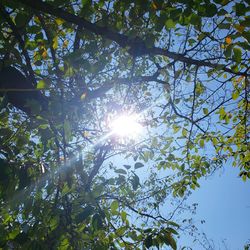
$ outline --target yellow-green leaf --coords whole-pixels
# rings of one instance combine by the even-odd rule
[[[47,86],[46,82],[44,80],[40,80],[37,84],[37,89],[45,89]]]

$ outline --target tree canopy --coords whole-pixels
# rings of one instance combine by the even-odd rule
[[[249,181],[250,175],[249,126],[249,93],[250,33],[249,2],[245,0],[238,1],[220,0],[181,0],[177,1],[163,0],[108,0],[90,1],[54,0],[48,1],[32,0],[1,0],[0,5],[0,157],[0,247],[4,249],[147,249],[151,247],[177,249],[178,237],[191,225],[189,221],[179,220],[177,215],[184,207],[187,196],[199,186],[199,180],[214,173],[218,169],[226,165],[237,167],[242,181]],[[122,115],[123,119],[115,130],[112,124]],[[140,135],[133,126],[134,121],[140,128]]]

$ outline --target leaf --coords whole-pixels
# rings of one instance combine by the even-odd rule
[[[182,131],[182,136],[185,137],[187,136],[187,131],[188,133],[187,129],[183,128]]]
[[[215,147],[218,143],[218,141],[216,137],[213,137],[212,141]]]
[[[144,164],[143,164],[139,162],[137,162],[136,164],[135,162],[134,168],[136,169],[144,167]]]
[[[94,210],[92,206],[88,206],[84,208],[83,211],[76,216],[76,221],[77,223],[81,223],[82,222],[86,219],[92,214]]]
[[[152,235],[150,235],[144,240],[144,244],[146,248],[151,248],[149,247],[153,246],[153,242]]]
[[[23,244],[29,240],[27,239],[29,239],[27,234],[23,232],[21,233],[20,233],[15,237],[14,241],[18,243],[19,244]]]
[[[137,190],[137,189],[140,184],[140,180],[138,176],[137,174],[136,176],[135,172],[132,180],[132,182],[131,180],[132,184],[133,190]]]
[[[203,139],[201,139],[199,143],[201,148],[205,148],[204,147],[205,144]]]
[[[38,80],[37,87],[35,88],[40,89],[45,89],[47,86],[46,82],[44,80],[40,80],[39,82]]]
[[[48,54],[47,55],[47,50],[45,48],[42,53],[42,58],[45,59],[46,59]]]
[[[181,127],[180,127],[175,124],[173,124],[173,128],[175,134],[176,133],[180,130]]]
[[[64,40],[63,44],[63,48],[67,48],[67,47],[69,43],[70,42],[66,39],[67,40]]]
[[[36,34],[40,32],[41,31],[41,27],[36,25],[33,25],[27,28],[29,33]]]
[[[239,33],[242,33],[245,29],[246,28],[242,25],[236,24],[235,27]]]
[[[217,14],[217,8],[215,4],[209,4],[207,5],[206,6],[206,12],[205,16],[210,17],[212,17]]]
[[[110,210],[111,208],[111,212],[112,214],[116,214],[117,212],[118,207],[119,209],[119,204],[117,200],[115,200],[111,203]]]
[[[238,63],[242,62],[241,61],[242,56],[242,52],[241,49],[237,48],[233,48],[234,56],[233,54],[233,59]]]
[[[131,166],[129,165],[123,165],[127,170],[131,168]]]
[[[172,248],[172,249],[176,250],[177,249],[177,245],[175,240],[172,236],[171,233],[167,233],[165,237],[165,242],[166,244],[171,246]]]
[[[52,46],[55,51],[58,47],[58,37],[57,36],[53,38],[53,42]]]
[[[203,108],[203,112],[206,116],[208,113],[208,109],[207,108]]]
[[[239,16],[244,15],[247,10],[246,6],[244,5],[246,4],[240,3],[236,3],[235,5],[236,15]]]
[[[21,12],[17,14],[15,18],[15,22],[17,26],[18,27],[22,27],[22,28],[26,25],[30,18],[30,16],[28,14]]]
[[[101,218],[100,214],[95,214],[92,218],[92,224],[95,230],[98,230],[103,228],[102,218]]]
[[[122,221],[125,222],[127,218],[127,213],[124,211],[122,211],[121,214]]]
[[[60,18],[56,18],[55,21],[58,26],[62,25],[64,22],[64,20]]]
[[[250,43],[250,32],[249,31],[247,32],[243,32],[242,34],[245,39]]]
[[[231,43],[230,45],[226,46],[224,53],[224,54],[226,58],[230,58],[232,54],[232,49],[233,47]]]
[[[168,19],[165,24],[166,28],[170,29],[175,27],[175,23],[172,19]]]
[[[227,37],[226,36],[225,41],[228,45],[232,43],[232,41],[231,37]]]
[[[159,9],[158,8],[155,2],[152,2],[152,8],[155,10]]]
[[[113,172],[115,172],[119,174],[126,175],[127,174],[126,170],[122,169],[117,169]]]
[[[237,91],[233,92],[232,97],[233,101],[234,100],[238,99],[239,95],[239,93],[240,92]]]
[[[201,17],[198,15],[194,13],[191,15],[190,23],[194,25],[200,25],[201,23]]]

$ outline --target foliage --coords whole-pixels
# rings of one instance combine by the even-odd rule
[[[13,1],[1,1],[0,10],[0,52],[5,64],[14,66],[33,82],[34,91],[40,91],[48,100],[48,110],[41,110],[36,102],[27,102],[32,112],[28,114],[15,107],[6,93],[1,99],[0,124],[0,200],[1,204],[0,227],[0,247],[18,249],[146,249],[154,246],[159,248],[168,246],[173,249],[177,248],[176,240],[184,227],[176,216],[189,192],[199,187],[199,179],[211,174],[224,164],[231,161],[232,165],[239,168],[239,174],[244,181],[250,178],[249,127],[249,50],[250,34],[249,3],[245,0],[233,2],[227,0],[159,1],[133,0],[123,1],[57,0],[44,2],[27,0]],[[141,139],[122,139],[110,134],[109,121],[123,112],[140,114],[140,121],[145,129]]]

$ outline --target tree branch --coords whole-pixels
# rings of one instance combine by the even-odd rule
[[[207,61],[203,60],[199,60],[187,57],[183,54],[172,52],[166,49],[158,48],[156,47],[148,48],[145,43],[142,39],[137,37],[132,39],[125,35],[113,31],[107,27],[101,27],[73,14],[63,10],[62,8],[57,8],[50,4],[43,2],[39,0],[36,1],[32,0],[20,0],[20,2],[31,8],[44,12],[63,19],[80,27],[87,29],[95,34],[114,41],[124,48],[129,46],[129,53],[135,56],[150,55],[161,55],[166,56],[176,61],[180,61],[189,65],[195,65],[199,67],[206,67],[219,70],[223,70],[231,74],[236,75],[250,76],[247,71],[243,72],[235,72],[229,68],[222,64],[214,63]]]

